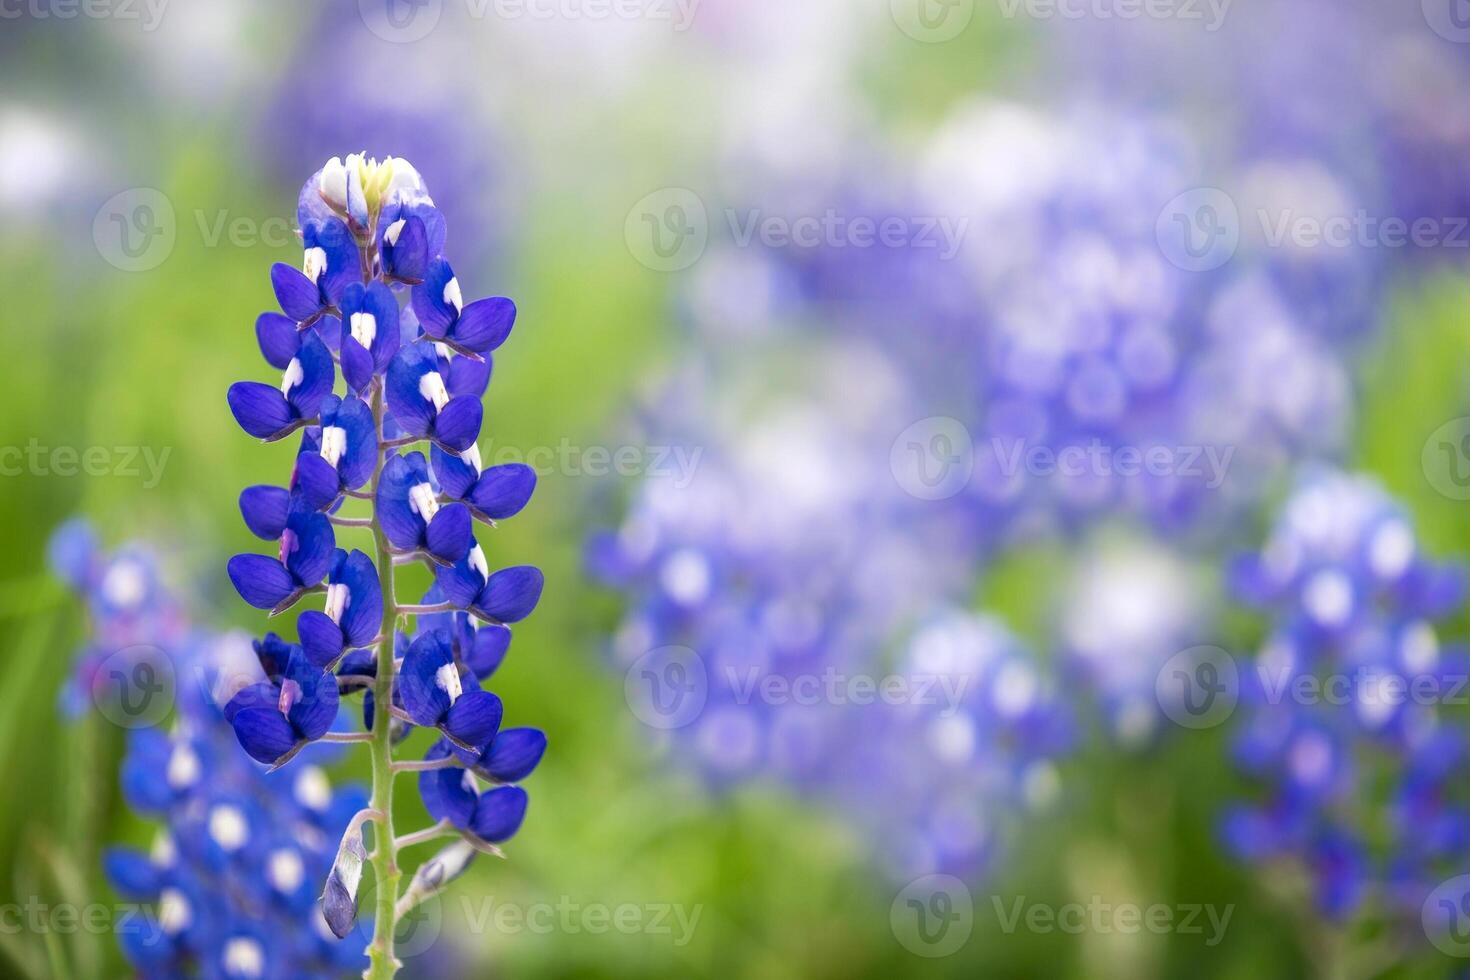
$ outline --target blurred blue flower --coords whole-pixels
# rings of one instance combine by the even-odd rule
[[[1236,763],[1260,790],[1259,799],[1233,808],[1222,820],[1223,839],[1235,854],[1254,863],[1293,862],[1310,874],[1320,913],[1333,920],[1348,920],[1372,905],[1391,918],[1416,919],[1425,896],[1470,855],[1470,810],[1456,787],[1465,778],[1466,734],[1445,710],[1470,674],[1470,658],[1464,649],[1442,645],[1433,623],[1459,608],[1464,596],[1465,568],[1429,560],[1404,508],[1370,478],[1319,470],[1306,476],[1283,508],[1262,549],[1237,561],[1231,575],[1240,599],[1270,614],[1270,629],[1251,670],[1243,671],[1241,715],[1232,744]]]

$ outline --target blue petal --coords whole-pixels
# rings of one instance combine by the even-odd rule
[[[115,889],[125,897],[133,900],[158,898],[164,883],[164,871],[147,855],[131,848],[106,848],[103,861],[106,876]]]
[[[240,745],[253,759],[268,765],[274,764],[296,747],[298,740],[297,735],[291,724],[275,708],[249,708],[236,712],[230,721]]]
[[[493,675],[505,658],[512,637],[511,630],[505,626],[493,625],[475,630],[465,659],[466,665],[481,681]]]
[[[246,488],[241,494],[239,500],[240,511],[247,528],[258,537],[267,540],[277,540],[287,524],[290,495],[286,489],[272,486],[259,485]]]
[[[296,546],[285,558],[286,567],[301,585],[310,587],[318,584],[326,577],[335,549],[335,536],[328,518],[323,514],[297,512],[288,521],[288,527],[296,536]]]
[[[426,536],[426,544],[431,555],[448,565],[465,558],[473,544],[472,519],[468,508],[461,504],[450,504],[440,508],[428,526]]]
[[[444,299],[444,288],[454,277],[453,271],[446,259],[437,258],[430,263],[421,283],[413,287],[411,299],[412,306],[422,328],[428,336],[442,340],[458,315],[458,311]]]
[[[360,394],[366,390],[373,380],[373,360],[371,354],[349,334],[344,335],[341,346],[341,363],[343,377],[352,390]]]
[[[528,803],[528,795],[520,787],[507,786],[493,789],[481,795],[472,818],[470,829],[476,836],[488,842],[494,843],[506,840],[515,834],[523,821]]]
[[[319,288],[300,270],[283,263],[277,263],[272,266],[270,275],[274,292],[281,309],[289,316],[298,322],[307,321],[317,314],[321,308]]]
[[[256,322],[256,333],[261,352],[266,361],[274,368],[284,371],[298,352],[300,344],[297,322],[289,317],[273,312],[261,313]]]
[[[297,499],[308,511],[320,511],[328,509],[341,495],[341,482],[339,473],[322,457],[314,452],[306,452],[298,455],[291,483]]]
[[[456,499],[464,499],[473,487],[478,476],[474,467],[455,454],[448,453],[436,445],[431,445],[430,458],[434,474],[441,488],[446,495]]]
[[[297,629],[306,659],[318,669],[325,669],[340,657],[346,648],[344,633],[340,626],[322,611],[310,610],[298,616]]]
[[[347,443],[346,449],[338,464],[343,486],[349,489],[357,489],[369,480],[376,464],[377,450],[376,430],[371,408],[359,399],[350,396],[343,401],[334,419],[335,424],[345,431]]]
[[[478,797],[474,787],[470,785],[466,771],[458,768],[448,768],[421,772],[419,778],[419,791],[430,817],[436,820],[448,820],[453,826],[466,830],[474,813]],[[440,741],[431,748],[424,758],[429,761],[448,757],[450,753],[447,743]]]
[[[244,554],[232,557],[228,564],[228,574],[236,590],[247,603],[258,609],[273,609],[295,591],[296,583],[285,567],[276,559],[260,555]]]
[[[296,420],[290,404],[277,388],[258,382],[237,382],[228,389],[227,399],[233,415],[241,427],[250,435],[267,440],[277,438],[289,430]]]
[[[483,418],[483,408],[478,397],[467,395],[451,399],[439,414],[433,425],[435,441],[452,452],[463,452],[477,441]]]
[[[491,692],[471,689],[464,691],[449,709],[444,719],[443,729],[459,743],[481,749],[490,743],[498,731],[503,715],[503,707],[499,698]]]
[[[474,606],[493,620],[503,623],[514,623],[528,616],[540,599],[545,579],[540,570],[532,566],[518,566],[497,571],[491,575]]]
[[[397,548],[408,550],[420,547],[425,527],[423,520],[411,506],[409,500],[409,490],[416,482],[413,461],[415,457],[422,461],[422,454],[412,453],[407,456],[389,456],[380,476],[376,492],[376,512],[387,538]]]
[[[434,419],[434,406],[420,391],[420,380],[427,372],[437,370],[437,357],[430,343],[420,342],[401,348],[391,361],[387,371],[385,389],[389,408],[397,424],[409,435],[418,437],[427,436]]]
[[[485,393],[493,368],[493,361],[489,358],[480,359],[464,356],[455,356],[449,361],[446,379],[446,391],[453,397],[467,395],[479,398]]]
[[[311,418],[317,416],[325,399],[331,395],[335,379],[335,368],[332,356],[319,336],[312,331],[305,335],[297,357],[302,369],[302,380],[288,391],[286,397],[301,418]]]
[[[446,632],[436,630],[424,634],[414,640],[403,660],[398,679],[398,690],[405,711],[416,723],[427,727],[437,725],[450,707],[448,694],[438,683],[437,672],[452,661],[452,655]]]
[[[512,330],[516,316],[516,306],[509,298],[495,297],[476,301],[465,307],[451,333],[451,337],[462,346],[479,353],[492,351],[502,345]]]
[[[534,492],[537,479],[535,471],[527,464],[513,463],[489,468],[483,472],[470,495],[469,501],[478,513],[492,520],[506,519],[518,513],[526,506]]]
[[[405,223],[398,235],[396,246],[385,243],[383,249],[385,265],[392,275],[407,281],[423,280],[429,260],[429,249],[428,234],[423,220],[418,215],[410,215],[404,219]]]
[[[362,551],[354,550],[344,559],[335,579],[348,587],[349,602],[341,623],[348,645],[354,647],[366,645],[376,636],[383,620],[383,603],[378,571],[371,558]]]
[[[339,220],[333,219],[316,225],[314,237],[304,228],[304,242],[314,241],[324,249],[327,257],[327,266],[321,277],[321,292],[332,304],[337,304],[349,286],[361,281],[361,260],[356,243],[346,224]]]
[[[517,782],[529,775],[539,763],[545,752],[547,745],[546,735],[540,730],[528,727],[503,730],[496,736],[478,768],[497,781],[506,783]]]
[[[450,566],[436,568],[435,585],[442,593],[446,601],[460,608],[468,608],[477,599],[487,580],[470,563],[468,557]]]
[[[287,718],[300,736],[308,740],[317,740],[330,729],[337,716],[339,705],[339,695],[335,677],[310,663],[304,655],[297,655],[289,663],[282,684],[293,683],[300,686],[300,695],[288,709]]]

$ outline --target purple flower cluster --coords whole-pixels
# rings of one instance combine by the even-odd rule
[[[515,305],[500,296],[466,303],[444,250],[446,224],[415,169],[404,160],[331,159],[301,190],[297,214],[304,247],[302,269],[277,263],[270,276],[282,313],[264,312],[255,325],[262,355],[283,374],[279,385],[242,380],[229,389],[228,404],[244,431],[268,442],[301,433],[296,463],[287,486],[253,486],[241,493],[240,510],[251,532],[277,545],[273,555],[237,554],[227,568],[237,591],[252,606],[280,615],[308,595],[323,596],[323,607],[298,614],[296,642],[269,633],[254,645],[265,678],[235,694],[224,711],[248,755],[275,770],[322,737],[369,742],[374,754],[374,799],[346,835],[324,897],[327,921],[339,936],[353,925],[362,858],[362,823],[375,825],[378,890],[395,890],[398,874],[390,801],[393,767],[421,770],[425,802],[446,833],[487,851],[516,833],[527,807],[526,793],[512,784],[531,772],[545,747],[544,735],[532,729],[501,729],[502,701],[480,686],[504,656],[512,625],[528,616],[541,597],[542,574],[530,565],[491,571],[473,528],[519,513],[534,489],[534,474],[522,465],[483,468],[477,448],[493,351],[505,342],[515,321]],[[419,604],[402,604],[394,593],[394,566],[421,562],[433,572],[435,583]],[[442,740],[424,763],[393,763],[391,748],[414,726],[436,729]],[[371,954],[375,971],[391,972],[394,904],[380,896]],[[329,736],[344,698],[363,692],[366,734]],[[374,554],[337,547],[338,527],[373,533]],[[362,501],[370,502],[370,517],[347,516]],[[416,632],[404,632],[403,619],[419,615]],[[427,442],[428,457],[408,447]]]
[[[1222,829],[1228,846],[1246,861],[1292,863],[1309,873],[1320,911],[1331,919],[1346,920],[1370,905],[1413,921],[1427,893],[1470,854],[1470,810],[1462,790],[1470,741],[1452,718],[1470,663],[1465,651],[1441,643],[1433,623],[1461,606],[1466,571],[1427,559],[1407,513],[1371,479],[1331,472],[1308,475],[1285,505],[1261,552],[1240,559],[1232,575],[1240,598],[1270,614],[1270,629],[1252,666],[1242,670],[1241,696],[1244,714],[1234,738],[1234,759],[1261,789],[1259,799],[1231,810]]]
[[[74,519],[55,530],[47,553],[52,571],[84,601],[87,615],[87,640],[77,657],[72,676],[61,693],[62,709],[70,717],[78,717],[93,705],[95,685],[110,685],[114,670],[132,678],[137,671],[159,683],[160,671],[172,671],[172,660],[190,634],[185,611],[163,583],[158,557],[142,544],[131,544],[108,554],[101,549],[94,528],[86,520]]]
[[[196,975],[238,978],[339,976],[367,965],[360,948],[333,937],[315,903],[317,884],[331,868],[338,838],[367,798],[360,788],[349,786],[334,791],[322,767],[330,760],[328,747],[290,773],[267,774],[242,756],[220,706],[239,685],[260,674],[243,636],[202,633],[189,623],[171,592],[160,584],[160,565],[135,547],[102,554],[87,523],[75,520],[58,529],[52,540],[52,563],[90,610],[84,675],[98,655],[115,667],[117,651],[138,648],[154,652],[148,663],[181,679],[171,691],[174,713],[171,727],[137,727],[131,733],[121,775],[124,799],[136,813],[159,824],[148,851],[116,846],[104,855],[108,880],[126,899],[147,903],[148,913],[119,924],[117,932],[124,954],[141,974],[152,976]]]
[[[913,632],[894,674],[911,680],[912,699],[878,706],[855,720],[867,734],[853,740],[843,776],[832,797],[870,837],[882,865],[898,880],[940,872],[974,880],[994,872],[1014,845],[1020,826],[1057,803],[1062,787],[1058,763],[1070,748],[1075,734],[1069,709],[1034,657],[994,616],[951,610],[937,613]]]
[[[594,536],[587,553],[592,572],[627,597],[628,607],[611,643],[631,709],[655,737],[719,788],[769,780],[802,794],[870,835],[874,851],[893,874],[987,870],[1005,843],[1010,818],[1056,794],[1058,775],[1052,764],[1069,742],[1067,715],[1029,654],[992,619],[934,609],[960,600],[972,567],[974,531],[953,509],[933,508],[903,492],[890,469],[891,420],[913,411],[913,396],[879,353],[858,345],[819,344],[806,348],[747,346],[742,357],[688,365],[658,394],[649,439],[699,448],[698,465],[685,481],[671,475],[642,482],[619,528]],[[798,371],[804,382],[801,396],[772,397],[769,386],[780,371]],[[849,390],[862,390],[864,399],[842,401]]]

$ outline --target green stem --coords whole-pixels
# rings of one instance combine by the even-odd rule
[[[373,940],[367,951],[371,964],[364,976],[370,980],[385,980],[393,977],[399,965],[394,954],[394,934],[396,927],[396,903],[400,877],[394,836],[392,804],[393,779],[390,705],[394,670],[393,640],[398,612],[394,587],[393,563],[389,543],[378,518],[375,494],[372,524],[383,605],[383,620],[377,647],[377,665],[374,686],[374,722],[371,749],[373,789],[371,806],[383,816],[375,828],[376,845],[372,861],[375,876],[376,900]],[[374,388],[371,404],[380,445],[372,485],[376,491],[386,459],[382,438],[385,411],[383,385],[379,382]]]

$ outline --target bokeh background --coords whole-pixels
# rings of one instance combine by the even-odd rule
[[[1461,1],[805,0],[159,2],[0,3],[0,464],[0,677],[0,900],[112,904],[99,855],[109,843],[147,843],[153,825],[124,804],[117,779],[128,730],[66,696],[87,619],[44,559],[53,529],[82,514],[109,546],[147,541],[195,619],[219,630],[265,628],[229,589],[224,559],[254,546],[235,508],[239,488],[287,471],[291,449],[255,445],[229,418],[225,388],[261,373],[251,323],[272,304],[269,264],[301,261],[293,213],[299,185],[329,157],[363,150],[412,160],[450,222],[450,253],[469,292],[513,296],[521,313],[488,392],[483,455],[538,466],[538,497],[492,536],[493,562],[540,564],[549,586],[494,682],[514,723],[544,726],[552,751],[531,782],[531,815],[502,862],[481,861],[445,900],[442,931],[409,976],[1451,976],[1469,949],[1426,924],[1432,889],[1470,870],[1462,751],[1463,697],[1369,724],[1351,704],[1272,727],[1246,679],[1229,690],[1233,710],[1194,726],[1163,693],[1173,663],[1200,680],[1198,647],[1217,648],[1244,675],[1288,640],[1293,673],[1371,663],[1408,673],[1405,635],[1436,649],[1446,678],[1469,624],[1443,563],[1470,549],[1470,265],[1470,12]],[[970,677],[964,710],[934,718],[932,705],[740,697],[729,677],[823,677]],[[0,973],[119,977],[129,971],[110,932],[0,929]],[[1102,447],[1077,474],[1005,459],[1014,447]],[[467,910],[561,908],[546,927],[465,922]],[[1090,911],[1078,928],[1006,923],[1016,905]],[[660,709],[658,679],[696,684],[699,706],[676,718]],[[1172,909],[1174,927],[1142,929],[1097,906]],[[595,928],[583,912],[639,907],[641,928]],[[1123,473],[1118,451],[1161,449],[1159,472]],[[422,812],[410,780],[399,780],[401,826]],[[366,760],[344,759],[333,779],[367,779]]]

